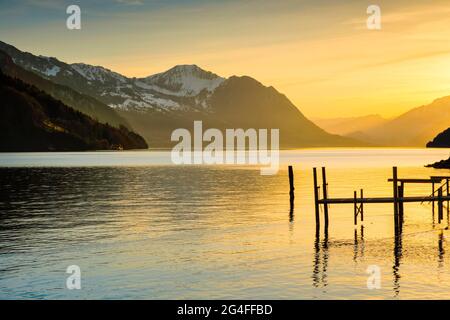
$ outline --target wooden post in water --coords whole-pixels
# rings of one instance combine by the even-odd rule
[[[363,205],[364,201],[363,190],[362,188],[360,191],[361,202],[360,206],[361,222],[365,221],[364,220],[364,203]]]
[[[394,218],[395,232],[397,233],[399,229],[398,228],[398,184],[397,167],[393,167],[393,193],[394,213]]]
[[[357,193],[358,192],[354,191],[354,224],[356,227],[357,223],[357,216],[358,212],[357,201]]]
[[[449,178],[446,178],[446,182],[447,196],[449,196],[450,195],[449,190]]]
[[[441,221],[443,218],[443,201],[442,199],[443,195],[443,191],[441,186],[438,190],[438,223],[441,223]]]
[[[433,198],[432,203],[432,208],[433,218],[433,222],[434,224],[434,220],[435,206],[435,202]],[[432,182],[432,197],[436,196],[435,195],[435,184],[436,183]]]
[[[294,192],[295,188],[294,187],[294,180],[293,167],[290,165],[289,164],[288,171],[289,176],[290,194],[290,198],[291,202],[293,201],[295,197]]]
[[[403,182],[398,186],[398,190],[399,204],[398,202],[399,208],[399,221],[400,225],[403,221],[404,209],[404,203],[402,200],[404,196],[404,184]]]
[[[290,197],[290,209],[289,216],[290,222],[292,222],[294,217],[294,200],[295,196],[294,191],[295,190],[294,185],[294,178],[293,169],[291,165],[289,166],[288,167],[288,173],[289,177],[290,193],[289,191]]]
[[[447,178],[446,181],[446,188],[447,192],[446,190],[447,198],[448,198],[450,194],[449,191],[449,178]],[[450,200],[447,200],[447,215],[449,215],[450,211],[449,204],[450,206]]]
[[[328,197],[327,194],[327,185],[326,172],[326,168],[324,167],[322,167],[322,178],[323,186],[322,184],[323,192],[323,199],[326,201]],[[325,202],[323,206],[324,208],[324,216],[325,226],[325,230],[328,229],[328,221],[329,223],[328,214],[328,204]]]
[[[315,209],[316,227],[317,230],[320,226],[319,206],[319,194],[318,190],[317,173],[317,169],[313,167],[313,171],[314,189]]]

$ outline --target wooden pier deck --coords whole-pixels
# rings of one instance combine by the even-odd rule
[[[394,197],[374,197],[372,198],[339,198],[319,199],[318,202],[320,204],[354,204],[355,202],[359,204],[364,203],[394,203]],[[450,201],[450,196],[442,196],[441,198],[438,196],[429,197],[419,196],[415,196],[413,197],[398,197],[396,201],[403,202],[423,202],[440,201],[438,200],[445,201]]]
[[[316,271],[319,264],[319,253],[322,253],[322,259],[326,260],[328,256],[328,241],[329,237],[328,228],[332,222],[329,218],[329,214],[331,205],[345,204],[353,204],[354,239],[355,253],[354,260],[356,261],[357,253],[359,246],[357,236],[357,230],[358,220],[360,220],[361,239],[364,241],[364,217],[368,213],[365,209],[365,204],[392,204],[394,233],[394,264],[393,268],[394,276],[394,284],[399,288],[399,274],[400,262],[402,255],[402,245],[405,207],[404,209],[404,203],[418,203],[422,204],[427,203],[432,205],[432,226],[434,230],[437,226],[440,230],[438,246],[439,250],[439,259],[442,259],[444,254],[443,245],[444,238],[443,230],[450,228],[450,176],[431,176],[428,178],[399,178],[397,167],[392,167],[392,178],[387,179],[392,196],[369,197],[365,196],[363,188],[358,191],[353,191],[353,197],[345,198],[334,198],[330,197],[329,186],[327,181],[326,168],[322,166],[321,171],[322,180],[320,184],[318,180],[320,172],[317,168],[313,168],[313,186],[315,219],[316,227],[314,247],[316,255],[315,266]],[[431,186],[430,193],[422,196],[405,196],[405,187],[409,184],[423,184]],[[294,198],[294,172],[291,165],[288,169],[290,192],[290,221],[293,222]],[[319,245],[320,229],[321,212],[323,213],[324,229],[324,238],[322,244]],[[447,225],[441,224],[444,219],[444,206],[447,211],[446,219]],[[438,225],[435,224],[435,205],[437,203],[437,215]],[[361,249],[364,250],[364,242]],[[323,266],[324,271],[327,266]]]
[[[342,198],[322,199],[318,200],[318,204],[332,204],[359,203],[393,203],[395,198],[383,197],[379,197],[377,198],[355,198]],[[402,202],[427,202],[436,201],[436,202],[440,200],[445,201],[450,201],[450,196],[443,196],[440,199],[438,196],[430,197],[423,197],[419,196],[417,197],[409,197],[397,198],[397,201]]]
[[[359,197],[357,191],[353,191],[353,197],[345,198],[329,198],[326,168],[322,166],[322,184],[320,185],[318,181],[318,172],[317,168],[313,168],[314,199],[315,207],[316,230],[320,229],[320,208],[323,207],[324,222],[325,230],[327,233],[329,222],[329,206],[337,204],[354,204],[354,224],[357,225],[358,217],[364,222],[364,204],[380,204],[393,203],[393,214],[396,233],[402,230],[404,210],[404,203],[432,203],[434,213],[435,204],[437,201],[438,207],[438,222],[440,223],[443,219],[444,202],[447,202],[447,213],[450,214],[450,190],[449,188],[450,176],[430,176],[430,178],[399,178],[397,167],[392,167],[392,178],[387,179],[388,183],[392,183],[393,196],[379,197],[364,197],[364,190],[360,188]],[[405,184],[431,184],[431,194],[423,196],[405,196]],[[292,166],[289,166],[290,195],[291,209],[291,214],[293,210],[294,197],[293,172]],[[320,189],[322,192],[322,198],[320,198]],[[435,188],[436,184],[439,187]]]

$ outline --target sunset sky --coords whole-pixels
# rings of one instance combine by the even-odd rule
[[[271,85],[284,94],[308,117],[336,117],[375,114],[391,117],[440,97],[450,95],[450,4],[448,0],[419,1],[362,1],[318,0],[312,1],[290,0],[276,1],[254,0],[241,1],[187,0],[148,0],[72,1],[38,0],[10,1],[0,0],[0,40],[32,53],[53,56],[66,62],[82,62],[103,66],[128,76],[140,77],[163,71],[177,64],[196,64],[221,76],[248,75],[267,85]],[[66,6],[77,3],[82,9],[82,30],[68,30],[66,26]],[[371,4],[380,5],[382,13],[382,30],[370,30],[366,29],[367,7]]]

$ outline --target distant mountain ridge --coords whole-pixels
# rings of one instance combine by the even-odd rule
[[[435,100],[432,103],[415,108],[387,122],[369,129],[348,134],[347,136],[382,146],[423,147],[439,133],[449,127],[450,121],[450,96],[446,96]]]
[[[180,65],[158,74],[142,78],[129,78],[102,67],[78,63],[74,64],[67,64],[56,59],[25,53],[0,41],[0,50],[6,51],[18,65],[55,83],[69,87],[84,95],[90,96],[104,104],[111,107],[148,141],[151,147],[169,147],[175,145],[170,140],[171,132],[178,128],[192,129],[194,120],[203,120],[205,129],[210,127],[222,129],[231,128],[280,129],[280,147],[285,148],[328,146],[360,146],[365,144],[350,138],[329,134],[306,118],[287,98],[272,87],[267,87],[249,77],[231,77],[227,79],[193,65]]]
[[[345,135],[367,130],[383,124],[389,121],[379,115],[368,115],[366,116],[352,117],[330,118],[313,118],[312,120],[318,125],[322,128],[329,132],[334,134]]]
[[[84,114],[67,106],[35,87],[25,83],[18,79],[11,78],[0,71],[0,151],[4,152],[31,151],[74,151],[97,150],[126,149],[144,149],[148,147],[143,138],[123,127],[117,128],[98,122]]]

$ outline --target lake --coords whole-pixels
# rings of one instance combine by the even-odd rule
[[[406,203],[403,231],[400,237],[394,237],[393,204],[367,204],[364,209],[364,224],[353,227],[353,205],[331,205],[330,210],[330,226],[326,236],[322,224],[319,236],[315,229],[312,175],[312,166],[327,166],[330,197],[353,197],[353,191],[364,187],[365,196],[392,196],[392,185],[386,181],[392,174],[392,166],[398,166],[400,177],[427,178],[431,175],[450,175],[450,170],[427,169],[423,165],[449,157],[450,149],[307,149],[281,152],[281,164],[279,174],[262,177],[258,166],[230,165],[171,165],[168,151],[39,153],[0,153],[0,299],[350,299],[450,299],[450,253],[447,209],[441,224],[433,217],[431,203]],[[81,268],[81,290],[66,289],[67,269],[72,264]],[[294,165],[296,195],[294,213],[290,214],[287,164]],[[374,265],[380,267],[380,289],[369,289],[367,268]],[[431,194],[430,185],[407,185],[405,192],[407,196]]]

